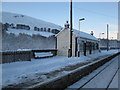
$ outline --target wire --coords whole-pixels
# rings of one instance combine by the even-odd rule
[[[72,8],[80,10],[94,14],[100,15],[112,18],[113,19],[118,19],[114,17],[116,16],[112,16],[108,15],[98,12],[86,9],[82,8],[74,7]]]

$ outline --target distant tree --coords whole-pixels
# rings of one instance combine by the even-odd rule
[[[17,27],[13,26],[12,28],[15,29]]]
[[[23,25],[21,23],[20,28],[21,29],[23,29]]]
[[[52,33],[56,34],[55,33],[55,29],[52,29]]]
[[[48,32],[50,32],[50,28],[48,28]]]
[[[0,23],[0,31],[2,28],[2,23]]]
[[[60,31],[56,29],[52,29],[52,33],[56,34],[60,32]]]
[[[40,31],[39,27],[38,29],[37,27],[37,31]]]
[[[5,27],[5,24],[0,23],[0,32],[1,30],[3,35],[4,35],[6,30],[8,29]]]
[[[46,28],[44,28],[44,32],[46,32]]]
[[[16,27],[16,29],[26,29],[26,25],[21,24],[17,24]]]
[[[18,23],[16,26],[16,29],[20,29],[21,27],[20,23],[19,25]]]
[[[41,28],[39,28],[39,31],[41,31]]]
[[[5,23],[6,27],[9,28],[9,23]]]
[[[16,18],[18,16],[13,16]]]
[[[24,17],[24,15],[21,15],[21,17]]]
[[[30,26],[27,26],[27,30],[30,30]]]
[[[55,34],[58,34],[60,31],[56,29],[55,30]]]
[[[43,31],[43,28],[41,28],[41,31]]]
[[[26,26],[24,25],[22,25],[22,29],[25,29]]]
[[[37,27],[34,27],[34,30],[37,31]]]
[[[9,27],[14,28],[14,24],[13,23],[9,25],[11,26]]]
[[[21,23],[20,25],[20,29],[23,29],[23,25]]]
[[[4,24],[4,29],[7,30],[8,30],[9,26],[9,24],[7,23]]]

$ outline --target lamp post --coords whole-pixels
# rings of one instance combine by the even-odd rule
[[[77,52],[79,58],[80,56],[80,44],[77,44],[78,50],[78,54]],[[80,21],[86,20],[84,19],[86,18],[83,18],[79,19],[79,30],[80,32]],[[81,33],[79,33],[79,34],[80,34]]]
[[[86,18],[83,18],[79,19],[79,32],[80,30],[80,21],[86,20],[84,19]]]

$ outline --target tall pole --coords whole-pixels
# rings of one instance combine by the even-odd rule
[[[79,21],[79,32],[80,30],[80,19]]]
[[[107,52],[109,49],[109,38],[108,40],[109,34],[109,25],[107,23]]]
[[[72,0],[70,0],[70,58],[72,55]]]

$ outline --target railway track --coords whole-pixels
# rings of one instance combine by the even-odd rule
[[[112,66],[114,66],[115,69],[113,70],[115,70],[113,75],[112,73],[111,80],[107,83],[106,87],[105,85],[105,90],[109,90],[111,84],[118,72],[119,68],[118,66],[115,66],[117,61],[117,58],[115,61],[114,57],[112,60],[107,63],[107,65],[103,66],[105,67],[100,70],[95,74],[94,75],[94,76],[90,78],[90,79],[83,83],[82,82],[82,86],[79,80],[78,83],[81,85],[75,90],[80,90],[84,88],[92,88],[88,86],[91,84],[89,83],[93,83],[91,82],[95,80],[94,79],[100,76],[100,74],[104,73],[106,69],[107,71],[109,67],[110,68]],[[75,83],[74,85],[73,83],[73,86],[67,87],[70,88],[74,88]],[[118,58],[119,60],[120,55],[116,57],[115,58],[119,57]],[[103,88],[104,88],[104,87],[100,87]],[[107,78],[107,77],[106,76],[106,78]],[[97,82],[96,81],[96,83],[97,83]],[[94,88],[94,87],[93,86],[93,88]]]
[[[119,68],[118,68],[111,80],[108,85],[106,89],[107,90],[109,89],[110,85],[115,77],[119,70]]]

